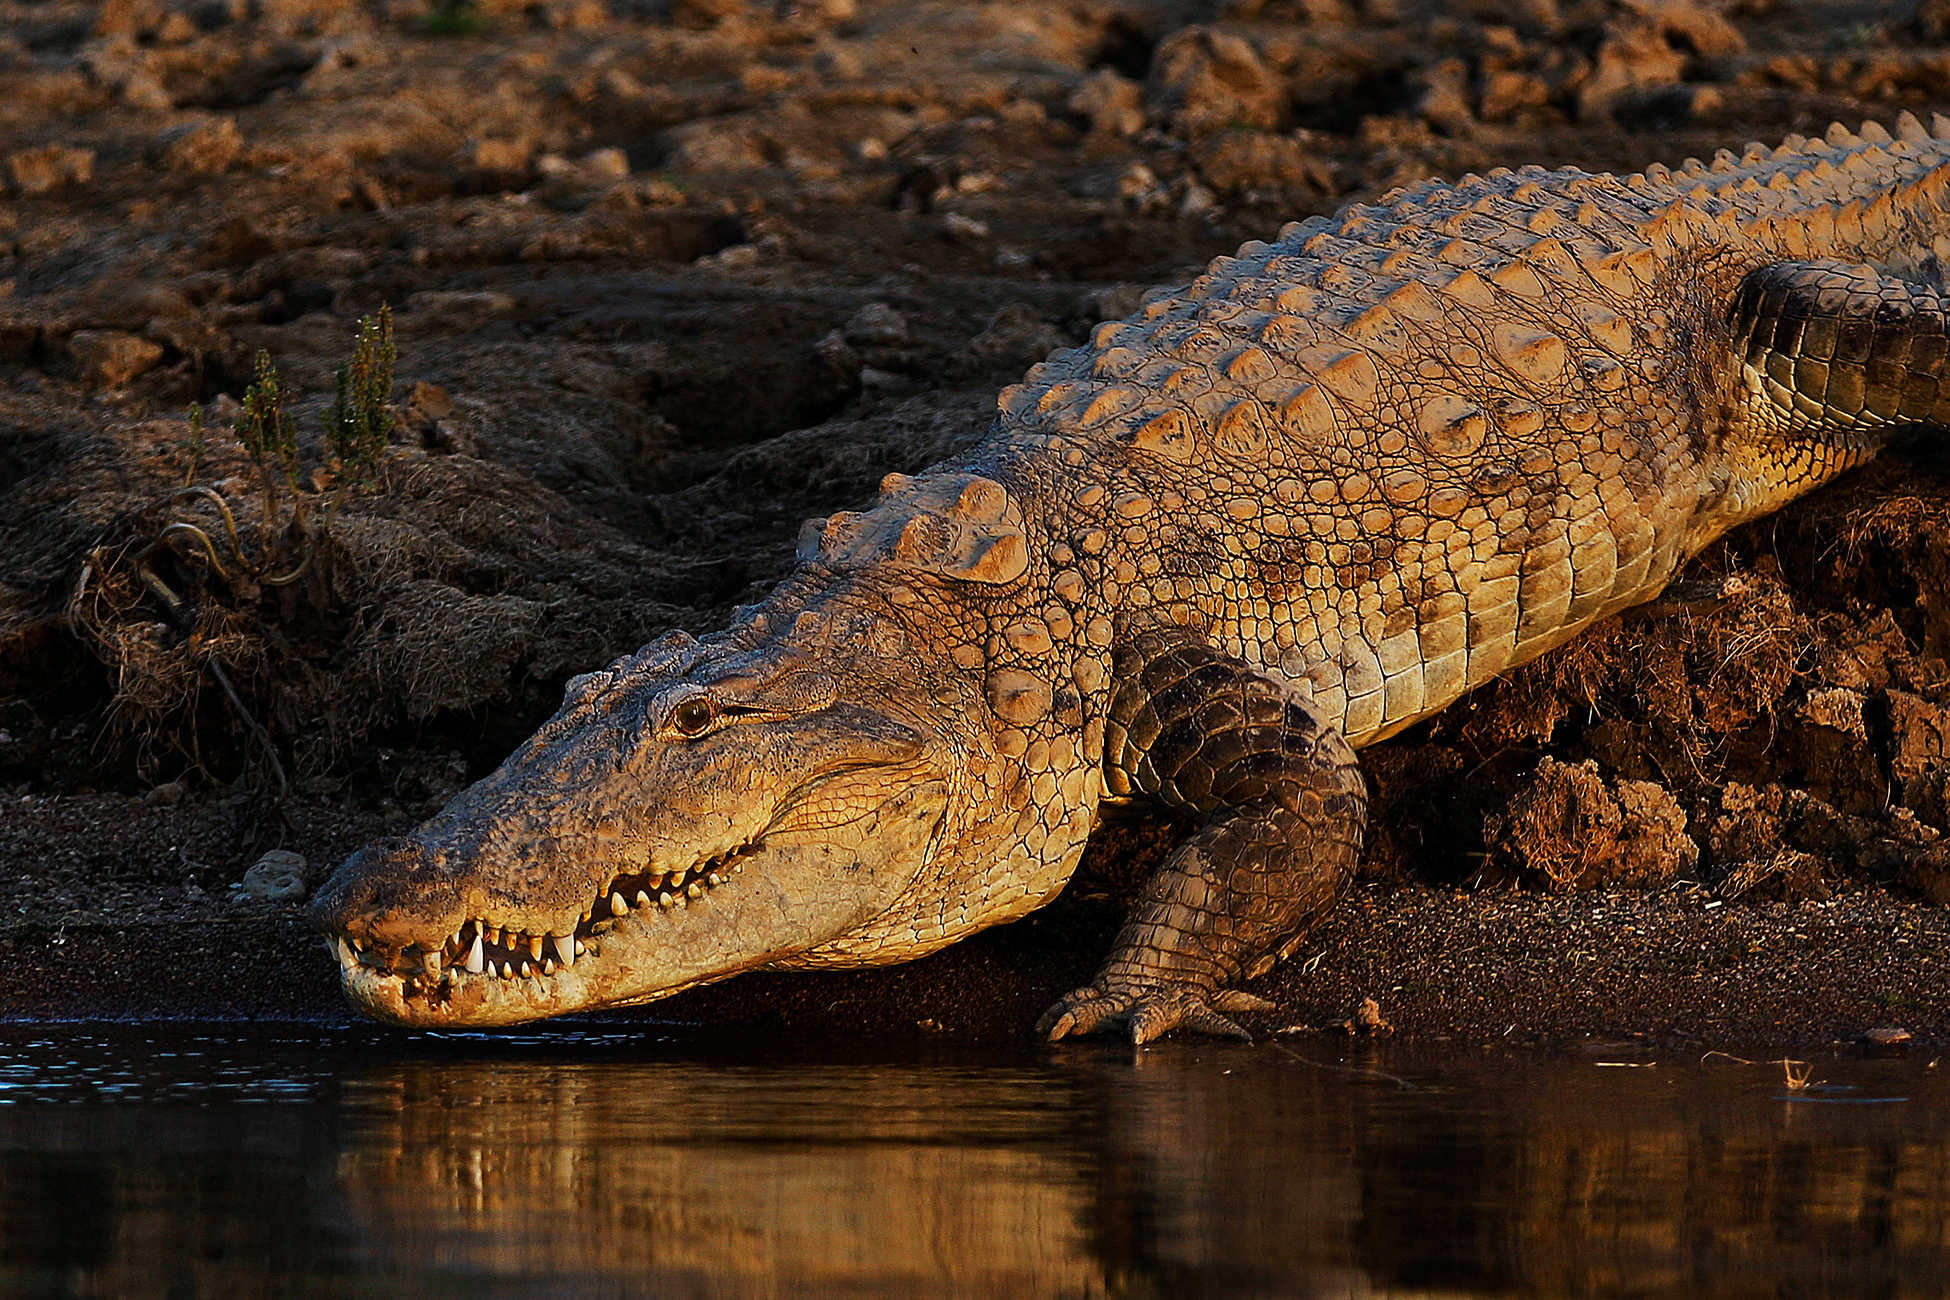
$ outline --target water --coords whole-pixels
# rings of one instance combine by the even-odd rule
[[[0,1295],[141,1297],[864,1296],[1935,1296],[1950,1291],[1950,1086],[1930,1060],[1813,1060],[1810,1086],[1790,1090],[1778,1065],[1658,1058],[1622,1049],[1562,1056],[1360,1050],[1334,1044],[1089,1046],[1013,1054],[851,1053],[776,1045],[737,1052],[615,1028],[437,1038],[335,1028],[0,1027]]]

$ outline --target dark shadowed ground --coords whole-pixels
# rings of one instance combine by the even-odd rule
[[[575,0],[430,6],[421,0],[0,0],[0,1006],[13,1015],[340,1016],[330,961],[283,904],[233,890],[266,849],[299,853],[315,877],[368,837],[409,827],[494,763],[556,705],[564,679],[678,625],[704,631],[782,576],[802,517],[862,503],[885,472],[919,470],[981,435],[996,391],[1033,362],[1250,237],[1418,179],[1530,163],[1622,170],[1950,104],[1950,6],[1743,1],[1083,0],[1067,4]],[[1941,980],[1950,898],[1950,476],[1926,442],[1715,546],[1658,605],[1617,620],[1365,756],[1379,797],[1365,883],[1299,959],[1263,982],[1283,1008],[1261,1027],[1361,1033],[1364,997],[1397,1032],[1424,1038],[1846,1039],[1879,1025],[1950,1038]],[[1068,895],[1046,913],[909,967],[854,976],[754,976],[670,1002],[659,1014],[761,1032],[1012,1035],[1091,969],[1118,923],[1119,901],[1171,828],[1112,827]],[[319,435],[358,320],[389,303],[397,316],[397,435],[368,480],[334,467]],[[300,436],[290,475],[263,476],[227,433],[261,349],[280,367]]]

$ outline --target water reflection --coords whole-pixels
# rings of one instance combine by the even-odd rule
[[[1003,1058],[806,1061],[802,1050],[741,1059],[620,1035],[567,1032],[509,1040],[434,1040],[327,1031],[242,1036],[97,1030],[0,1034],[0,1293],[86,1296],[719,1296],[1918,1295],[1944,1292],[1950,1188],[1950,1092],[1927,1061],[1820,1062],[1817,1092],[1785,1093],[1778,1070],[1687,1063],[1607,1069],[1587,1059],[1392,1054],[1345,1064],[1326,1049],[1100,1046]]]
[[[1063,1082],[1033,1071],[831,1066],[789,1069],[494,1061],[456,1064],[435,1073],[404,1066],[361,1079],[359,1132],[335,1166],[350,1209],[380,1256],[410,1255],[500,1274],[531,1275],[563,1267],[594,1276],[667,1279],[734,1295],[803,1294],[807,1287],[861,1294],[1087,1294],[1095,1273],[1081,1228],[1089,1185],[1077,1161],[1067,1110],[1075,1099]]]

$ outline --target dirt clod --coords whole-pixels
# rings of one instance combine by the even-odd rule
[[[1546,756],[1502,812],[1491,815],[1485,830],[1492,858],[1523,879],[1549,890],[1585,890],[1623,886],[1640,888],[1665,883],[1697,864],[1699,848],[1686,833],[1686,815],[1670,793],[1649,781],[1605,781],[1594,759],[1568,765]]]
[[[120,388],[152,368],[163,358],[165,351],[162,345],[137,335],[111,330],[81,330],[69,337],[68,350],[85,379],[102,387]]]

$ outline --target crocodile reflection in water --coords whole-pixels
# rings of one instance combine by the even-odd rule
[[[1369,1058],[1380,1072],[1351,1069],[1323,1044],[1290,1050],[1066,1054],[1054,1060],[728,1065],[649,1060],[635,1038],[579,1044],[563,1037],[378,1061],[345,1041],[295,1043],[267,1069],[265,1044],[184,1043],[142,1028],[131,1051],[77,1054],[73,1029],[1,1050],[0,1294],[413,1295],[421,1300],[506,1294],[1301,1295],[1443,1290],[1471,1294],[1819,1294],[1894,1297],[1940,1293],[1950,1186],[1950,1087],[1918,1062],[1821,1063],[1819,1075],[1913,1096],[1909,1105],[1811,1108],[1781,1097],[1777,1074],[1731,1068],[1594,1069],[1586,1059],[1495,1056]]]
[[[371,1080],[393,1104],[338,1165],[342,1191],[363,1227],[400,1253],[429,1252],[491,1271],[533,1276],[564,1269],[610,1278],[710,1276],[714,1294],[768,1294],[783,1283],[834,1293],[1169,1294],[1195,1277],[1296,1294],[1359,1294],[1378,1286],[1512,1287],[1551,1295],[1657,1291],[1713,1275],[1764,1281],[1829,1274],[1840,1293],[1928,1270],[1946,1246],[1942,1205],[1950,1202],[1950,1145],[1907,1135],[1886,1113],[1800,1135],[1763,1077],[1736,1071],[1668,1070],[1629,1087],[1581,1062],[1525,1069],[1432,1093],[1274,1058],[1231,1055],[975,1074],[944,1067],[823,1067],[784,1075],[678,1066],[638,1068],[492,1062],[429,1074],[409,1068]],[[1886,1254],[1840,1263],[1869,1240],[1890,1243]]]

